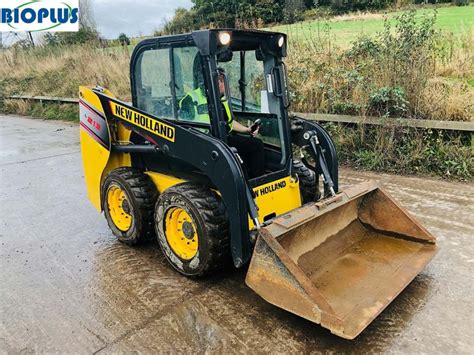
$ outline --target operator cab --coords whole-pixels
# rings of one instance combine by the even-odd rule
[[[225,99],[229,102],[234,119],[247,127],[257,120],[261,122],[258,138],[265,143],[265,171],[268,176],[255,178],[250,185],[256,185],[288,175],[290,168],[291,147],[287,113],[289,103],[286,76],[286,68],[282,60],[286,53],[286,36],[280,33],[242,30],[205,30],[182,35],[160,37],[141,42],[135,49],[131,63],[131,77],[133,105],[154,115],[211,135],[226,142],[227,133],[226,126],[227,119],[221,103],[223,98],[219,91],[217,78],[221,68],[225,73]]]

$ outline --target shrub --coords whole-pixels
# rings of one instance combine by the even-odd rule
[[[398,15],[394,24],[388,21],[384,22],[384,30],[372,38],[363,37],[353,43],[349,50],[338,50],[332,45],[330,30],[325,28],[317,33],[319,37],[293,44],[289,51],[288,64],[291,90],[294,91],[293,102],[295,111],[317,111],[347,114],[397,116],[415,118],[429,118],[435,115],[428,95],[434,88],[431,78],[436,77],[436,61],[440,59],[439,54],[447,49],[440,45],[441,38],[434,28],[436,14],[417,19],[414,10]],[[463,108],[455,114],[456,119],[469,119],[473,110],[462,104]],[[445,100],[454,94],[458,97],[460,89],[445,92]],[[473,43],[465,42],[467,54]],[[450,61],[451,57],[446,58],[442,61]]]
[[[98,33],[95,29],[83,26],[84,27],[80,27],[78,32],[68,32],[46,33],[44,40],[46,44],[51,46],[64,45],[71,45],[82,44],[90,42],[98,41],[99,37]]]
[[[284,10],[283,14],[283,18],[285,23],[293,23],[295,22],[303,19],[303,14],[305,6],[304,1],[302,0],[285,0]]]
[[[319,7],[311,8],[307,9],[303,14],[303,18],[306,22],[306,20],[311,20],[331,17],[333,14],[330,8],[331,7],[325,6],[326,7],[321,7],[317,6]]]
[[[395,126],[389,124],[385,126],[349,125],[331,123],[322,124],[330,133],[336,144],[339,162],[357,168],[384,171],[399,174],[424,174],[435,175],[447,178],[472,181],[474,177],[474,158],[471,151],[469,132],[452,132]]]
[[[454,0],[453,3],[458,6],[468,6],[470,2],[470,0]]]
[[[456,2],[456,0],[416,0],[412,2],[416,4],[432,4],[447,3]]]
[[[383,9],[394,3],[394,0],[350,0],[332,0],[330,4],[331,9],[336,13],[343,13],[351,11],[372,10],[376,10]]]
[[[407,105],[408,103],[405,98],[405,93],[403,89],[399,87],[392,88],[388,87],[382,87],[371,92],[369,96],[369,100],[368,105],[367,114],[375,116],[397,117],[401,117],[405,115],[407,110]]]

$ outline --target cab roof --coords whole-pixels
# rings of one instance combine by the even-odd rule
[[[160,47],[167,46],[189,46],[194,45],[198,47],[202,55],[211,55],[216,54],[224,48],[234,51],[263,49],[265,51],[272,52],[276,55],[281,56],[286,56],[286,51],[287,35],[283,33],[259,30],[255,29],[210,29],[193,31],[189,33],[156,37],[140,42],[138,46],[146,45],[149,46],[155,44]],[[229,33],[231,39],[229,45],[222,45],[219,41],[219,35],[224,32]],[[277,45],[280,38],[283,38],[284,44],[281,48]]]

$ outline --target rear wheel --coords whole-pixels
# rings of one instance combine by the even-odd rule
[[[103,182],[102,194],[103,208],[105,217],[110,228],[119,241],[129,245],[134,245],[144,241],[152,239],[154,235],[154,220],[153,216],[154,206],[158,194],[155,186],[149,177],[139,170],[125,167],[116,169],[109,173]]]
[[[298,175],[300,186],[300,191],[303,204],[310,202],[314,202],[320,199],[321,194],[319,190],[319,186],[317,186],[317,178],[314,172],[304,165],[304,163],[298,160],[293,160],[293,171]]]
[[[192,183],[184,183],[172,187],[161,194],[157,201],[155,211],[155,227],[158,241],[167,259],[176,270],[187,276],[202,276],[223,268],[230,261],[229,228],[225,207],[217,193],[206,187]]]

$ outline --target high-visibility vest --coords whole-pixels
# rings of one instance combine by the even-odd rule
[[[201,88],[197,88],[187,93],[185,97],[179,101],[179,106],[181,110],[184,102],[188,97],[192,100],[194,112],[193,111],[194,117],[194,121],[210,124],[210,119],[208,110],[207,99],[202,89]]]
[[[181,110],[184,101],[189,97],[190,97],[193,103],[194,112],[194,121],[210,124],[210,119],[208,109],[207,99],[202,89],[200,87],[189,92],[184,98],[180,100],[179,105]],[[227,99],[222,99],[221,102],[224,108],[227,118],[227,127],[229,132],[232,131],[233,116]]]
[[[227,119],[227,126],[228,132],[231,132],[232,130],[233,122],[233,118],[231,110],[229,104],[228,100],[223,98],[222,100],[221,98],[221,103],[222,103],[226,113]]]

